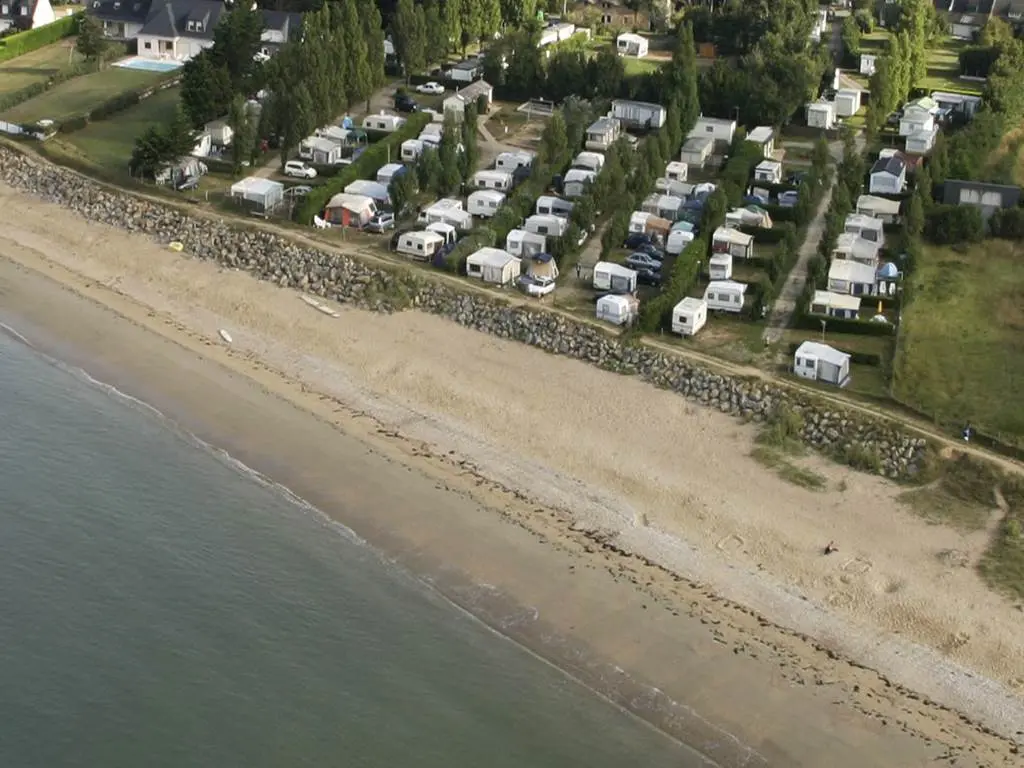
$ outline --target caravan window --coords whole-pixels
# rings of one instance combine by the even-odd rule
[[[538,231],[538,234],[546,235],[549,234],[546,226],[539,226],[537,227]]]
[[[733,295],[732,299],[733,303],[740,303],[741,299],[741,296],[737,295]]]
[[[467,274],[480,274],[482,269],[481,265],[473,264],[467,264]]]

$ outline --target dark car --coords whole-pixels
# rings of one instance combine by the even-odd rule
[[[644,233],[631,233],[626,239],[624,243],[624,247],[632,249],[638,249],[641,245],[651,244],[652,240],[650,236]]]
[[[642,285],[657,287],[661,286],[662,282],[662,272],[649,268],[640,268],[636,270],[637,274],[637,282]]]
[[[395,108],[399,111],[409,113],[416,112],[420,109],[418,103],[411,97],[407,94],[401,93],[396,95],[394,100]]]
[[[662,250],[652,243],[645,243],[634,248],[635,252],[643,253],[655,259],[660,261],[664,259],[664,255]]]

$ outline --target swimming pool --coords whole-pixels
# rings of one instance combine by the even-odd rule
[[[183,63],[175,61],[157,60],[137,56],[124,59],[115,63],[114,66],[130,69],[163,73],[172,71],[180,68]]]

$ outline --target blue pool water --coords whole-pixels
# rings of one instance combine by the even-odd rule
[[[137,56],[116,62],[114,66],[130,69],[165,73],[178,69],[182,66],[182,62],[149,59]]]

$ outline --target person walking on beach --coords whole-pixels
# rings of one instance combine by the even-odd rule
[[[826,546],[824,550],[824,555],[829,555],[837,551],[838,551],[838,547],[835,546],[834,541],[830,541]]]

